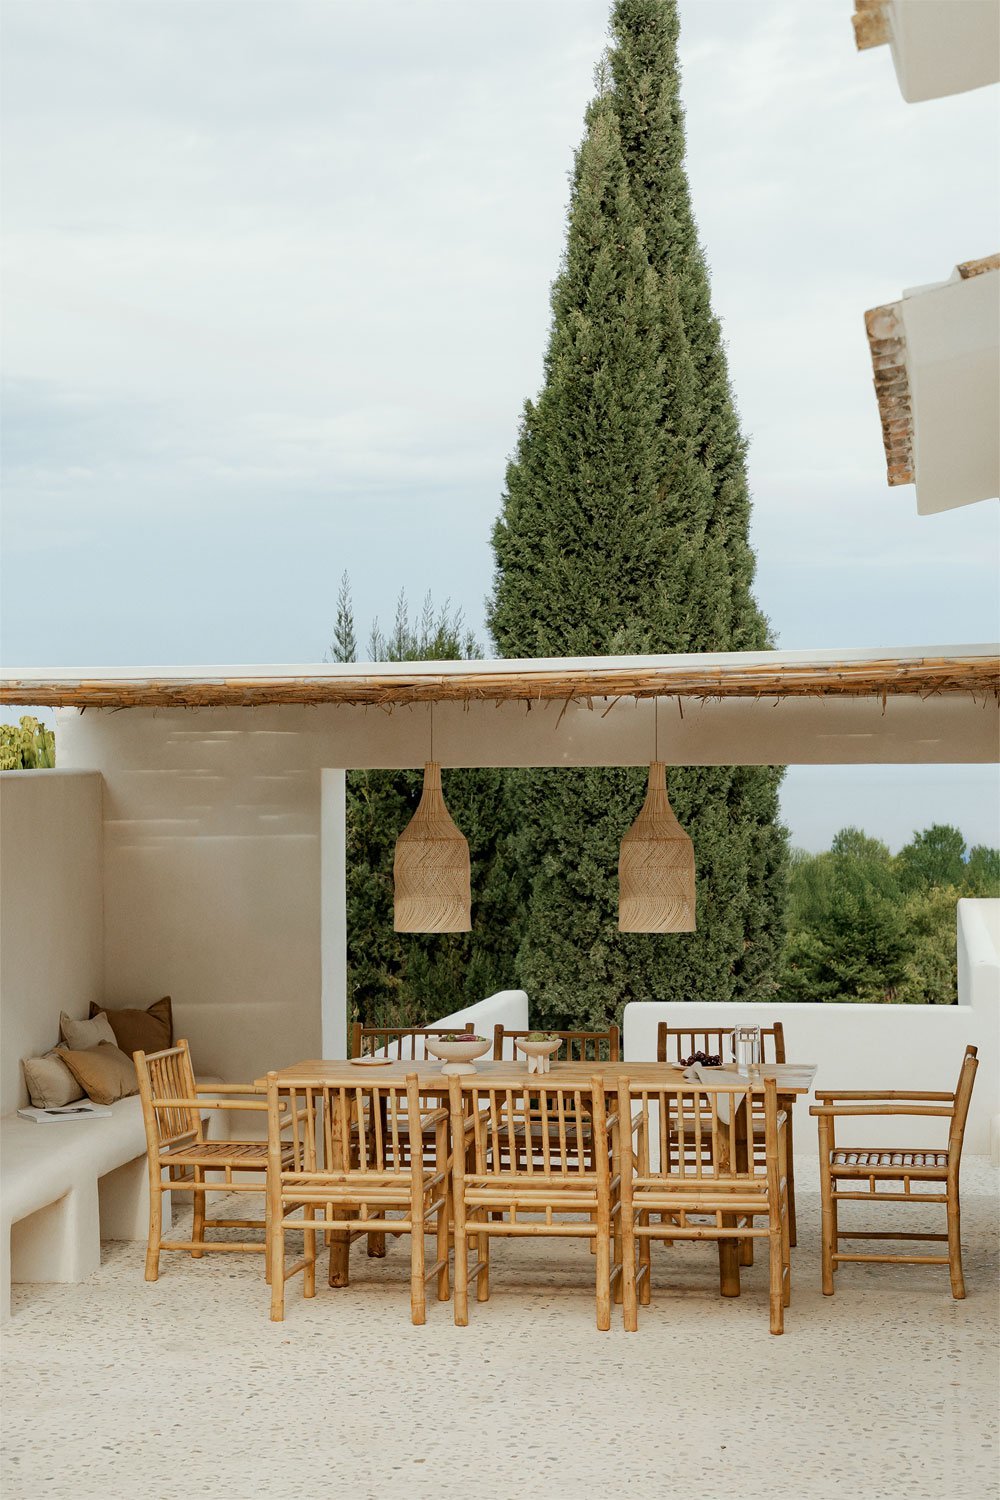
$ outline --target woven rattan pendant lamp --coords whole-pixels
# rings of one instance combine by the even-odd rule
[[[619,861],[619,929],[628,932],[691,932],[695,930],[695,870],[693,844],[678,822],[669,803],[666,787],[665,765],[658,760],[658,703],[656,699],[654,711],[654,759],[650,766],[646,800],[637,818],[622,840]]]
[[[433,703],[431,709],[431,758],[425,765],[422,795],[414,816],[397,840],[394,859],[394,930],[398,932],[458,932],[471,930],[471,884],[469,845],[448,812],[442,793],[440,767],[433,759]]]

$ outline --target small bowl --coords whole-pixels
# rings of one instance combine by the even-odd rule
[[[426,1050],[433,1056],[443,1060],[442,1075],[457,1076],[475,1073],[476,1069],[474,1059],[481,1057],[493,1047],[491,1041],[483,1038],[471,1038],[452,1041],[445,1041],[438,1037],[426,1037],[425,1042]]]
[[[545,1073],[551,1070],[551,1059],[561,1045],[561,1039],[557,1037],[539,1040],[517,1037],[514,1045],[527,1056],[529,1073]]]

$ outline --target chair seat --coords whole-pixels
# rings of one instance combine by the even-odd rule
[[[946,1168],[948,1164],[948,1151],[912,1149],[879,1149],[839,1148],[831,1153],[831,1164],[836,1167],[841,1166],[852,1168],[933,1168]]]
[[[249,1169],[259,1169],[267,1165],[268,1147],[266,1141],[221,1141],[196,1143],[161,1153],[160,1160],[162,1164],[216,1167],[241,1167]],[[282,1149],[282,1163],[292,1161],[293,1145],[289,1142]]]

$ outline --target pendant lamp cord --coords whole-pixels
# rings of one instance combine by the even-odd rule
[[[430,760],[432,764],[434,760],[434,703],[432,699],[430,706]]]
[[[654,698],[654,762],[658,762],[659,758],[658,751],[658,696]]]

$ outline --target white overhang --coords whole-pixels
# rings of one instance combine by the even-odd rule
[[[918,514],[931,514],[1000,496],[1000,254],[959,265],[949,280],[905,291],[900,301],[874,308],[865,314],[890,485],[915,483]]]
[[[858,50],[889,45],[902,97],[910,103],[968,91],[1000,81],[1000,0],[855,0],[853,22]]]
[[[284,735],[301,734],[313,740],[318,764],[334,767],[407,767],[429,759],[432,729],[435,757],[447,766],[639,765],[650,760],[657,731],[660,754],[675,764],[843,764],[992,762],[998,749],[998,646],[971,646],[560,659],[141,669],[123,668],[89,672],[13,668],[0,675],[0,702],[25,705],[67,705],[73,709],[74,765],[106,765],[108,745],[157,737],[190,747],[193,757],[210,741],[223,751],[240,736],[271,737],[278,752]]]

